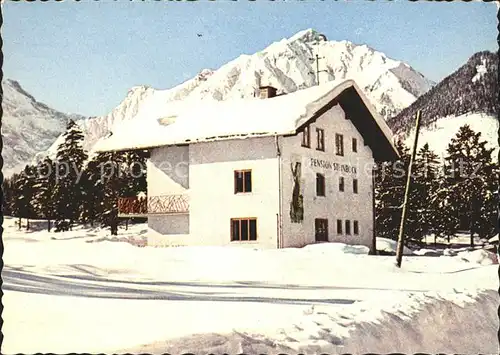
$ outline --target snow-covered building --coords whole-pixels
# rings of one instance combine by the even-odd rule
[[[332,82],[284,95],[276,95],[276,91],[269,87],[261,88],[258,98],[222,101],[200,101],[196,107],[170,103],[160,107],[152,107],[147,119],[129,120],[96,145],[95,151],[118,151],[146,149],[150,152],[147,168],[147,207],[137,213],[147,215],[149,229],[148,244],[160,246],[203,245],[247,245],[268,248],[299,247],[316,242],[335,241],[372,247],[374,236],[374,204],[372,170],[375,162],[395,160],[398,156],[392,140],[392,133],[356,84],[350,80],[339,83]]]

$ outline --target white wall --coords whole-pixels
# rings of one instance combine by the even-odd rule
[[[345,119],[345,114],[338,104],[318,118],[316,122],[310,125],[311,139],[311,148],[301,147],[302,133],[294,136],[283,137],[280,141],[282,147],[283,183],[283,247],[298,247],[315,242],[315,218],[328,218],[328,231],[329,241],[333,241],[370,246],[373,232],[372,181],[371,170],[373,166],[372,152],[369,147],[364,145],[363,139],[350,120]],[[292,223],[290,216],[290,204],[292,197],[293,179],[290,164],[296,161],[302,162],[302,171],[301,190],[304,200],[304,220],[300,223]],[[354,174],[311,165],[311,158],[321,159],[332,163],[347,164],[356,167],[357,172]],[[316,173],[324,173],[326,180],[326,197],[316,197]],[[324,129],[325,141],[325,152],[316,150],[316,127]],[[344,156],[336,156],[335,151],[335,132],[344,135]],[[345,192],[340,192],[338,186],[338,176],[344,176],[345,182]],[[336,227],[337,219],[341,219],[343,223],[343,235],[337,235]],[[352,193],[352,180],[355,176],[358,180],[358,194]],[[351,235],[345,235],[345,219],[351,220]],[[353,220],[359,220],[359,235],[353,235]],[[357,153],[352,152],[351,138],[357,138]]]
[[[168,215],[153,215],[148,217],[148,228],[160,234],[165,235],[184,235],[189,234],[189,214],[172,214]]]
[[[169,194],[184,194],[189,187],[189,145],[184,146],[167,146],[152,149],[150,158],[147,162],[147,174],[148,196],[157,196]]]
[[[148,197],[154,196],[184,194],[188,194],[189,182],[189,146],[168,146],[152,149],[150,158],[147,163],[147,179]],[[148,245],[168,245],[168,238],[162,238],[163,235],[171,235],[175,238],[189,233],[189,214],[181,215],[156,215],[148,217],[148,226],[150,230],[148,234]]]
[[[196,143],[182,147],[164,147],[153,150],[151,157],[151,164],[148,168],[148,194],[176,194],[189,187],[190,208],[189,213],[189,235],[183,233],[184,229],[176,228],[185,221],[173,220],[169,215],[149,218],[148,222],[151,232],[148,236],[148,245],[224,245],[255,246],[267,248],[275,248],[277,244],[278,184],[278,160],[276,156],[275,137],[228,140],[203,143]],[[257,217],[257,241],[230,242],[230,218]],[[252,193],[234,194],[234,170],[252,169]],[[180,179],[173,174],[169,164],[164,164],[170,169],[158,169],[164,159],[175,163],[182,162],[187,168],[188,180]],[[185,165],[186,152],[189,159]]]
[[[190,233],[199,239],[200,243],[206,245],[222,245],[233,244],[275,248],[277,241],[278,185],[278,163],[274,138],[266,137],[193,144],[190,149],[190,166],[191,208]],[[257,241],[235,242],[230,242],[230,218],[257,217]],[[252,193],[234,194],[234,170],[252,169]]]

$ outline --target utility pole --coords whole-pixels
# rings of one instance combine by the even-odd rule
[[[313,61],[317,62],[316,63],[316,71],[314,72],[309,72],[309,74],[315,74],[316,78],[316,85],[319,85],[320,81],[319,80],[319,73],[322,72],[329,72],[326,70],[319,70],[319,60],[326,58],[324,57],[319,57],[318,53],[317,52],[315,55],[315,58],[311,58],[308,60]],[[327,41],[327,39],[325,35],[321,34],[320,33],[318,37],[325,41]],[[314,43],[317,45],[320,43],[318,42],[319,43]]]
[[[324,57],[320,57],[318,56],[320,55],[316,54],[314,59],[310,57],[310,61],[315,61],[316,63],[316,71],[314,72],[308,72],[311,74],[315,74],[316,78],[316,85],[318,85],[320,84],[319,77],[319,73],[322,72],[329,72],[326,70],[320,70],[319,67],[319,60],[324,59]]]
[[[408,168],[406,185],[404,199],[402,207],[401,223],[400,224],[398,239],[396,255],[396,264],[399,269],[401,267],[403,250],[404,248],[404,227],[406,216],[408,200],[409,193],[411,182],[413,160],[414,162],[417,149],[418,138],[419,134],[421,112],[419,109],[416,114],[416,125],[415,134],[412,152]]]

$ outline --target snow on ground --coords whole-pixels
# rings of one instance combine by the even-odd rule
[[[31,232],[18,231],[11,217],[4,221],[3,317],[4,321],[1,353],[66,352],[142,352],[155,353],[215,350],[219,352],[330,352],[449,352],[492,353],[498,351],[496,336],[498,295],[497,265],[482,265],[469,258],[450,256],[434,257],[406,256],[401,269],[395,268],[393,256],[369,256],[365,247],[335,243],[277,250],[265,250],[231,247],[189,247],[167,248],[137,247],[131,243],[112,241],[104,230],[79,227],[64,233],[49,233],[43,230]],[[147,230],[145,225],[135,225],[119,233],[127,240],[141,240]],[[470,327],[474,327],[474,337],[470,337]]]
[[[377,237],[376,240],[376,245],[377,251],[380,251],[388,253],[396,253],[397,249],[397,241],[392,240],[387,238]],[[403,255],[412,255],[413,253],[414,252],[405,246],[403,248]]]

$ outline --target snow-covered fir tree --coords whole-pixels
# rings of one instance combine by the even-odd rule
[[[377,166],[375,178],[375,192],[376,226],[377,236],[392,239],[397,239],[401,216],[407,170],[410,157],[409,150],[402,141],[398,140],[395,145],[400,155],[400,159],[392,163],[385,162]]]
[[[2,202],[1,206],[2,210],[2,215],[7,216],[12,216],[12,205],[14,196],[13,177],[9,177],[11,178],[5,178],[3,182],[2,183],[2,191],[3,193],[1,197],[2,198]]]
[[[110,227],[112,234],[117,234],[118,218],[118,209],[117,202],[119,197],[135,197],[140,192],[145,192],[147,189],[146,177],[145,154],[142,152],[128,152],[102,153],[93,157],[86,166],[83,181],[85,196],[89,196],[83,202],[82,216],[86,222],[93,224],[94,221],[99,221],[103,227]]]
[[[411,213],[415,216],[416,222],[414,225],[416,238],[420,239],[430,234],[434,234],[434,241],[436,244],[436,239],[440,231],[438,227],[438,215],[439,213],[438,200],[435,195],[439,185],[440,173],[440,168],[439,157],[430,149],[428,144],[425,144],[417,153],[413,168],[412,169],[414,178],[412,185],[412,199],[411,204],[413,208]]]
[[[99,216],[102,225],[110,228],[111,234],[116,236],[118,233],[118,226],[119,222],[118,217],[118,199],[122,194],[124,183],[123,157],[121,154],[105,152],[107,153],[100,153],[96,159],[96,164],[99,168],[100,174],[99,178],[96,182],[96,188],[101,189],[102,193],[102,197]]]
[[[445,166],[444,187],[448,195],[448,209],[453,223],[449,226],[453,229],[448,233],[452,234],[459,229],[469,230],[471,234],[471,246],[475,246],[473,236],[476,232],[480,237],[485,237],[495,232],[495,220],[497,213],[497,195],[498,183],[495,166],[492,159],[492,149],[486,148],[486,141],[481,140],[481,133],[473,131],[468,125],[463,125],[452,140],[447,149],[447,155],[445,159]]]
[[[132,151],[128,152],[123,152],[123,160],[124,166],[126,170],[126,177],[125,196],[136,196],[140,192],[147,192],[147,184],[146,175],[147,177],[146,161],[147,153],[144,151]]]
[[[36,218],[35,209],[33,202],[33,198],[35,194],[36,174],[36,169],[32,166],[27,165],[19,175],[16,175],[13,183],[14,195],[12,207],[12,211],[15,216],[19,217],[19,229],[21,226],[21,218],[27,218],[26,229],[29,229],[29,218]]]
[[[83,191],[83,187],[80,180],[83,172],[83,168],[84,164],[87,159],[87,155],[82,146],[83,138],[83,134],[80,128],[74,121],[70,120],[67,126],[67,129],[63,137],[64,141],[59,145],[56,157],[56,171],[55,204],[57,213],[56,218],[56,225],[65,224],[67,219],[70,227],[73,222],[80,218],[79,212],[82,201]]]
[[[56,183],[56,164],[47,156],[43,161],[39,162],[36,167],[37,171],[34,188],[35,188],[35,193],[33,201],[38,218],[42,218],[47,220],[47,229],[50,233],[51,227],[51,222],[54,218],[56,214],[56,207],[54,198]]]
[[[81,182],[83,189],[83,196],[81,208],[81,218],[84,223],[89,223],[92,227],[96,221],[98,221],[102,211],[102,205],[104,197],[103,192],[99,183],[101,176],[100,164],[96,157],[93,157],[86,165]]]

